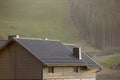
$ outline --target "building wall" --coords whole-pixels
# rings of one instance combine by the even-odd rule
[[[16,54],[17,52],[16,57],[16,64],[17,62],[16,66],[17,70],[16,68],[16,75],[17,79],[37,79],[42,80],[42,72],[43,74],[42,69],[42,64],[40,64],[40,61],[36,59],[33,55],[26,50],[19,46],[15,46],[17,47]]]
[[[35,79],[42,80],[42,65],[40,63],[40,61],[39,61],[30,53],[25,49],[23,47],[16,45],[18,44],[12,43],[8,45],[5,49],[0,52],[0,79],[19,79],[17,80],[22,79]]]
[[[79,79],[80,80],[81,77],[82,79],[81,80],[83,79],[86,80],[89,78],[89,80],[95,80],[96,76],[96,72],[95,74],[96,70],[97,69],[92,69],[88,71],[81,71],[79,68],[79,73],[75,73],[74,71],[74,67],[54,67],[54,73],[48,73],[48,67],[46,67],[43,71],[43,79],[46,80],[75,80]]]

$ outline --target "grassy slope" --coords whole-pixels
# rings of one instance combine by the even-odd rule
[[[113,55],[105,56],[97,58],[97,60],[101,65],[103,68],[101,72],[99,74],[98,72],[97,79],[98,80],[119,80],[120,78],[120,71],[112,70],[111,71],[110,67],[114,67],[119,64],[120,64],[120,54],[117,54]]]
[[[3,38],[4,37],[10,34],[18,34],[22,36],[29,37],[46,37],[52,39],[58,39],[63,41],[64,42],[69,42],[67,43],[75,42],[79,40],[78,34],[76,32],[75,28],[72,26],[70,18],[69,11],[67,4],[65,0],[0,0],[0,34]]]
[[[114,67],[115,66],[119,64],[120,64],[120,54],[114,54],[116,55],[105,56],[98,58],[98,62],[105,68],[110,68],[112,65]]]

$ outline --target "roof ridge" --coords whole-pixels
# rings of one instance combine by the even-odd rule
[[[24,39],[33,40],[37,40],[50,41],[57,41],[62,42],[60,40],[50,39],[44,40],[46,39],[38,38],[26,38],[22,37],[18,38],[14,37],[14,39]]]

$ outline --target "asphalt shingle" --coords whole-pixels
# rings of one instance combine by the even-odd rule
[[[45,40],[28,39],[25,39],[15,38],[16,41],[20,43],[20,44],[26,48],[36,57],[40,60],[44,62],[46,64],[51,64],[49,63],[54,64],[78,64],[76,65],[86,64],[83,60],[79,60],[74,56],[73,55],[72,51],[70,50],[59,41]]]

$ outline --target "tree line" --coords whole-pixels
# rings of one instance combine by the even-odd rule
[[[75,25],[79,32],[80,37],[85,40],[92,45],[93,45],[99,48],[103,48],[108,46],[117,47],[115,46],[120,46],[120,0],[68,0],[68,1],[70,8],[71,17],[74,25]]]

